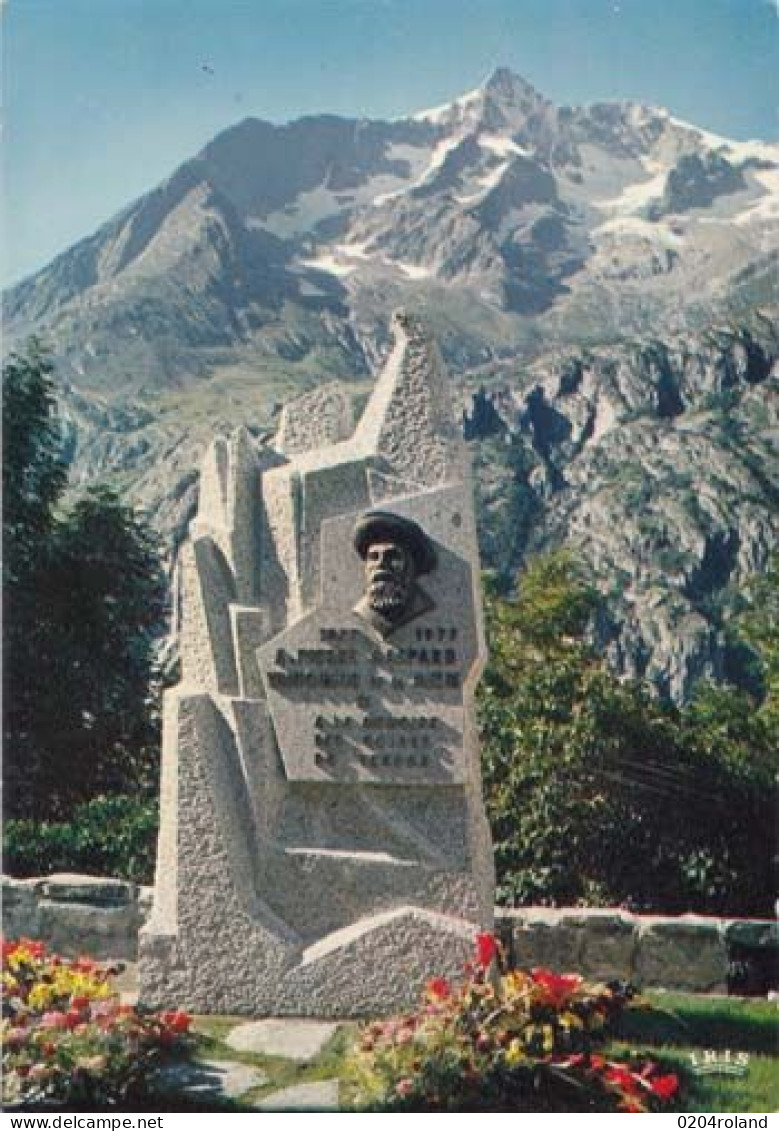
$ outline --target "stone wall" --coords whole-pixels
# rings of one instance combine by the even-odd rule
[[[596,980],[625,979],[637,986],[696,992],[727,992],[730,977],[732,987],[735,963],[747,957],[752,967],[760,969],[760,977],[768,981],[767,971],[776,966],[779,932],[776,922],[765,920],[732,920],[691,914],[680,916],[635,915],[619,909],[536,908],[497,909],[495,926],[513,966],[524,967],[541,966],[557,970],[574,970]],[[754,989],[754,976],[750,985],[746,976],[744,989]]]
[[[28,937],[42,940],[55,951],[69,957],[85,954],[100,959],[137,959],[138,932],[150,913],[152,889],[118,880],[71,874],[58,874],[47,877],[22,880],[2,877],[2,917],[3,933],[6,938]]]
[[[512,964],[522,967],[542,966],[562,971],[574,969],[593,979],[623,978],[640,986],[697,992],[726,992],[734,958],[746,952],[776,956],[779,951],[779,930],[774,922],[758,920],[730,920],[691,915],[677,917],[641,916],[614,909],[527,908],[496,911],[496,928]],[[151,889],[116,880],[65,874],[25,880],[2,878],[3,930],[6,937],[28,936],[41,939],[63,955],[89,954],[97,958],[136,959],[138,932],[150,911]]]

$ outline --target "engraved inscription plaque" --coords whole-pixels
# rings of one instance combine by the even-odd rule
[[[265,683],[270,711],[286,772],[290,780],[361,781],[388,784],[461,783],[465,770],[463,755],[463,684],[474,655],[464,655],[461,629],[438,621],[434,612],[395,634],[390,644],[371,631],[355,614],[336,627],[330,614],[318,612],[298,623],[271,646],[260,650],[260,668]]]

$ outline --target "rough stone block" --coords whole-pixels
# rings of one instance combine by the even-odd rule
[[[137,895],[136,885],[125,881],[78,874],[62,873],[52,875],[37,882],[38,891],[43,898],[63,903],[89,904],[102,907],[122,907],[133,903]]]
[[[473,955],[476,930],[472,923],[415,907],[403,907],[394,911],[370,917],[332,934],[304,950],[302,961],[288,980],[311,1016],[368,1017],[390,1013],[398,1008],[416,1005],[429,978],[436,975],[458,978],[464,965]]]
[[[582,929],[535,924],[515,927],[513,942],[515,962],[519,969],[531,969],[539,967],[560,972],[570,972],[579,970],[583,943],[583,933]]]
[[[9,940],[22,937],[35,938],[39,936],[40,926],[38,911],[38,900],[35,880],[20,880],[3,876],[2,881],[2,899],[3,933]]]
[[[303,1063],[309,1062],[319,1055],[338,1030],[338,1023],[293,1019],[267,1019],[236,1026],[224,1039],[224,1043],[237,1051],[290,1059]]]
[[[272,1093],[264,1098],[257,1108],[261,1111],[274,1112],[333,1112],[338,1110],[339,1098],[339,1081],[335,1079],[300,1083]]]
[[[344,386],[334,382],[319,387],[304,394],[285,405],[282,412],[279,428],[274,444],[277,450],[289,456],[334,444],[347,439],[354,427],[354,419],[351,394]]]
[[[638,941],[638,925],[631,916],[609,913],[589,915],[579,920],[583,925],[584,933],[580,970],[586,977],[600,981],[619,979],[629,981],[634,975]]]
[[[735,920],[724,923],[724,936],[728,945],[735,945],[752,948],[779,948],[779,923],[771,920]]]
[[[721,921],[694,916],[685,916],[678,919],[643,919],[639,933],[636,975],[640,985],[697,992],[727,992],[728,952]]]
[[[40,936],[54,950],[66,956],[73,957],[85,954],[98,959],[117,958],[133,958],[137,955],[138,922],[136,906],[132,904],[110,907],[42,899],[39,904],[39,924]]]

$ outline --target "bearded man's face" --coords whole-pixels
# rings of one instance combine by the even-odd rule
[[[414,576],[414,565],[412,555],[398,542],[375,542],[369,546],[366,557],[367,602],[372,609],[391,620],[401,615],[407,605]]]

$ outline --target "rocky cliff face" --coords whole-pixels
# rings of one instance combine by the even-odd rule
[[[464,434],[471,443],[478,483],[483,565],[512,578],[527,554],[566,545],[590,567],[608,601],[611,616],[598,625],[599,641],[617,670],[650,679],[666,696],[683,701],[699,677],[733,678],[735,659],[722,623],[735,588],[764,567],[779,543],[779,332],[773,319],[756,315],[749,324],[658,341],[649,339],[575,352],[554,352],[487,386],[465,381],[459,388]],[[108,478],[148,513],[174,553],[184,534],[197,500],[197,468],[211,435],[248,422],[259,445],[274,432],[277,405],[241,397],[205,400],[164,401],[157,409],[117,407],[68,388],[63,392],[62,411],[70,439],[75,484]],[[359,407],[362,385],[347,387]]]
[[[199,459],[212,432],[247,424],[259,443],[275,429],[281,401],[336,377],[346,382],[359,407],[387,350],[389,311],[404,302],[419,310],[440,342],[466,414],[465,432],[474,442],[481,487],[484,563],[511,574],[528,551],[565,542],[589,561],[612,598],[613,622],[601,625],[602,642],[621,671],[649,675],[666,694],[683,698],[698,674],[726,675],[730,660],[719,617],[729,586],[764,564],[777,532],[776,343],[779,145],[733,142],[678,121],[664,110],[627,103],[557,108],[518,76],[500,68],[484,85],[445,106],[390,123],[317,116],[278,127],[252,118],[224,132],[161,185],[4,297],[5,336],[10,347],[37,331],[53,346],[62,387],[61,406],[75,485],[106,478],[145,509],[174,551],[195,505]]]
[[[529,369],[516,386],[477,391],[465,420],[466,434],[481,438],[478,456],[485,558],[510,575],[528,552],[565,545],[590,566],[608,600],[611,617],[599,625],[600,642],[618,671],[650,679],[663,694],[681,702],[698,678],[734,678],[739,673],[721,619],[736,586],[763,569],[779,541],[779,335],[774,321],[756,317],[750,326],[657,342],[651,340],[543,360]]]

